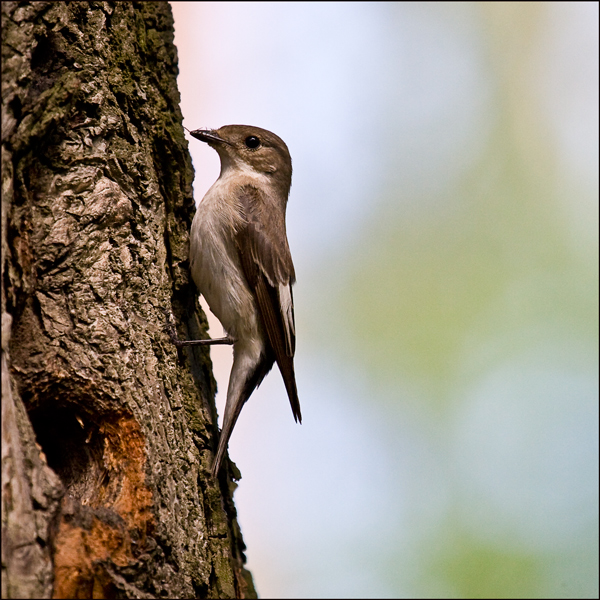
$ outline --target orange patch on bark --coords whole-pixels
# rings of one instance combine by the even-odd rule
[[[144,547],[148,530],[152,527],[152,492],[146,487],[145,466],[145,441],[138,424],[131,416],[120,415],[110,423],[106,423],[100,427],[98,434],[103,436],[103,451],[100,461],[89,473],[96,479],[91,492],[82,499],[74,499],[67,494],[63,500],[63,513],[56,537],[54,558],[55,572],[54,598],[99,598],[114,597],[117,592],[110,571],[110,566],[121,567],[137,562],[132,537],[136,540],[136,548],[140,549]]]

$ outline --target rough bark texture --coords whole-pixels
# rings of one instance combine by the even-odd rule
[[[209,473],[216,437],[215,386],[207,349],[176,351],[164,332],[164,309],[173,310],[181,337],[201,337],[207,330],[188,272],[188,232],[195,209],[191,189],[193,173],[181,124],[172,16],[168,2],[2,2],[2,336],[3,443],[2,448],[2,597],[109,598],[256,597],[250,575],[243,567],[243,545],[232,500],[234,485],[224,474],[215,482]]]

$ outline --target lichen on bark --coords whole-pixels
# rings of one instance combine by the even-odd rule
[[[48,486],[49,544],[54,597],[255,597],[251,578],[244,568],[244,550],[232,498],[233,484],[224,477],[212,481],[209,473],[216,433],[215,386],[207,349],[176,351],[165,333],[165,309],[173,311],[182,336],[197,337],[206,333],[206,320],[199,308],[188,270],[188,232],[194,212],[191,184],[193,172],[181,123],[172,17],[168,3],[82,2],[3,2],[2,308],[9,344],[5,349],[10,387],[44,454],[37,453],[60,477]],[[3,505],[3,535],[11,533]],[[3,558],[3,575],[12,576]]]

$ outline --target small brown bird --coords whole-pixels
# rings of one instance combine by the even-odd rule
[[[234,360],[228,387],[224,421],[212,470],[214,477],[218,474],[233,428],[244,404],[276,362],[281,372],[295,420],[302,421],[294,370],[295,332],[292,286],[295,282],[295,273],[286,234],[285,213],[291,184],[292,164],[287,145],[276,135],[261,128],[242,125],[228,125],[216,130],[198,130],[190,132],[192,136],[208,144],[218,152],[221,162],[221,174],[199,204],[191,229],[190,263],[192,276],[199,290],[225,329],[226,337],[216,340],[205,340],[205,343],[233,343]]]

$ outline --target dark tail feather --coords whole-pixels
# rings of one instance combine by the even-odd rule
[[[286,357],[281,360],[277,360],[278,365],[281,372],[282,376],[290,402],[294,418],[296,422],[302,423],[302,418],[294,370],[293,363],[291,358]]]
[[[287,391],[295,421],[302,423],[300,406],[295,378],[293,359],[293,350],[291,356],[287,352],[281,314],[281,310],[278,292],[274,287],[269,285],[265,277],[260,277],[255,286],[256,298],[259,306],[266,332]],[[292,341],[292,351],[295,344],[295,337]]]

